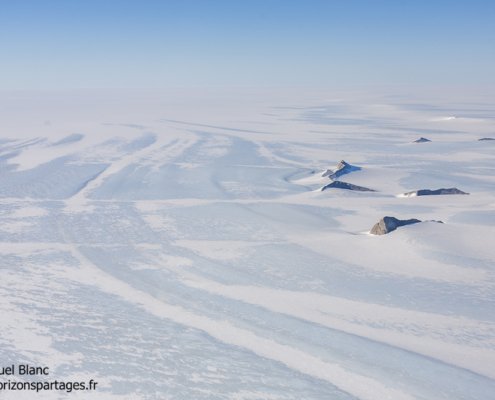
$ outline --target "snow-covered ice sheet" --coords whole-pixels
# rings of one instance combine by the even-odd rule
[[[0,121],[0,358],[3,364],[49,365],[52,379],[68,380],[95,379],[100,384],[92,399],[366,399],[495,400],[495,142],[477,139],[495,135],[495,103],[491,97],[469,92],[458,102],[453,95],[411,94],[409,98],[394,97],[389,93],[367,95],[310,91],[306,93],[110,92],[6,94],[0,99]],[[337,179],[377,191],[357,192],[341,189],[317,190],[331,181],[321,174],[343,160],[362,168]],[[403,219],[442,220],[402,227],[384,237],[366,234],[385,214]],[[407,191],[456,187],[470,195],[399,197]],[[43,392],[38,398],[65,399],[63,392]],[[2,392],[1,398],[31,398],[25,393]],[[71,398],[88,398],[88,393],[72,392]],[[421,135],[432,142],[413,143]]]

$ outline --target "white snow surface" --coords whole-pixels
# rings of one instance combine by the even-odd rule
[[[0,366],[25,363],[50,367],[49,380],[97,380],[97,392],[43,392],[34,396],[43,399],[180,399],[495,400],[495,143],[476,140],[495,133],[495,101],[489,95],[463,91],[462,98],[451,93],[409,93],[407,97],[387,91],[368,94],[297,89],[293,91],[122,91],[8,92],[0,96]],[[378,190],[374,192],[316,191],[330,180],[320,173],[343,159],[363,169],[341,177],[343,181]],[[383,237],[364,234],[385,214],[402,219],[441,220],[443,224],[428,222],[402,227]],[[458,187],[470,196],[397,196],[423,187]],[[0,399],[34,399],[32,393],[0,392]],[[419,146],[410,144],[417,136],[427,136],[432,142]]]

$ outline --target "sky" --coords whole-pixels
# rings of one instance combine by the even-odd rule
[[[119,88],[215,87],[219,86],[240,87],[371,85],[494,85],[495,76],[495,1],[467,0],[463,1],[421,0],[137,0],[0,0],[0,90],[23,89]]]

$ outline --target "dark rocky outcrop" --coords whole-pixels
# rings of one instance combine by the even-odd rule
[[[338,163],[338,164],[334,170],[327,169],[322,175],[322,177],[326,177],[327,175],[330,179],[334,180],[340,176],[355,171],[361,170],[361,168],[347,163],[346,161],[342,160]]]
[[[375,190],[360,186],[340,181],[333,181],[333,182],[321,188],[320,190],[323,191],[327,189],[335,188],[340,189],[345,189],[354,191],[369,192],[375,192]]]
[[[443,221],[432,220],[424,221],[419,220],[414,218],[414,219],[401,220],[394,217],[385,216],[377,223],[371,229],[370,233],[374,235],[382,235],[387,234],[395,230],[399,227],[403,226],[410,225],[422,222],[431,222],[443,224]]]
[[[421,222],[420,220],[416,219],[400,220],[394,217],[385,216],[377,223],[371,229],[370,233],[374,235],[383,235],[391,232],[402,226],[409,225]]]
[[[422,189],[415,191],[404,193],[405,196],[412,196],[416,195],[417,196],[438,195],[468,195],[469,193],[464,192],[456,188],[441,188],[439,189],[434,190],[426,189]]]
[[[482,138],[478,139],[478,141],[495,141],[495,138],[487,137]]]
[[[421,143],[430,142],[432,141],[428,139],[423,137],[420,137],[420,138],[414,141],[414,143]]]

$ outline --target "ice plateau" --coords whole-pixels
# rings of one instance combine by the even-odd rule
[[[99,386],[95,393],[42,392],[40,398],[163,400],[239,399],[302,400],[495,400],[495,250],[493,246],[495,213],[495,155],[491,146],[481,145],[476,139],[494,134],[493,98],[463,91],[461,97],[446,93],[374,93],[286,90],[233,91],[183,89],[166,91],[107,91],[4,93],[0,98],[0,358],[5,365],[20,363],[49,367],[51,380],[95,379]],[[381,236],[362,234],[386,214],[401,219],[440,220],[446,223],[416,223]],[[450,188],[463,188],[470,196],[425,196],[399,199],[395,195],[416,188]],[[310,172],[325,170],[329,160],[353,160],[362,170],[343,162],[327,176]],[[353,170],[332,184],[378,191],[316,190]],[[429,135],[431,145],[411,146],[411,135]],[[475,121],[461,118],[446,121],[441,118],[453,112],[478,115]],[[18,393],[3,391],[1,398],[20,399]]]

